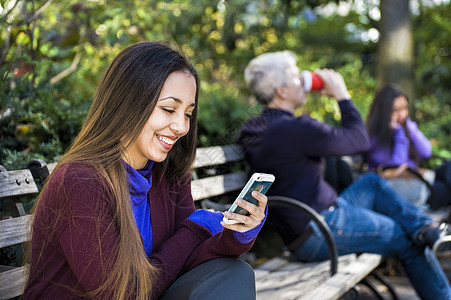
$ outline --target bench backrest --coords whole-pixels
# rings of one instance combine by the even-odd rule
[[[24,196],[37,195],[38,189],[30,170],[5,171],[0,172],[0,200],[4,206],[9,205],[12,216],[7,216],[5,220],[0,220],[0,248],[5,248],[20,244],[28,240],[28,229],[30,216],[26,214],[23,206],[21,200]],[[0,299],[8,299],[19,296],[22,294],[26,278],[26,267],[13,267],[4,265],[0,265]]]
[[[229,172],[222,174],[215,174],[202,178],[198,179],[195,171],[202,168],[214,168],[220,165],[237,162],[244,160],[244,156],[240,148],[235,145],[227,145],[202,148],[197,148],[195,161],[193,165],[193,169],[192,194],[195,201],[201,200],[231,192],[239,191],[245,184],[247,180],[247,173],[243,171]],[[8,247],[28,241],[29,221],[30,216],[25,213],[21,200],[24,196],[32,195],[36,196],[38,192],[38,188],[30,170],[9,171],[0,172],[0,201],[10,201],[15,217],[0,221],[0,248]],[[22,295],[26,279],[26,266],[18,267],[0,266],[0,299],[8,299]],[[33,164],[33,171],[41,182],[45,179],[42,175],[48,176],[54,169],[57,163],[52,163],[46,164],[41,161],[39,166],[35,161]]]
[[[195,201],[200,200],[219,195],[240,190],[245,184],[248,178],[247,172],[241,170],[234,172],[229,172],[224,174],[214,175],[199,179],[193,178],[192,185],[192,194]],[[213,167],[224,164],[236,162],[244,160],[244,155],[239,146],[235,145],[227,145],[223,146],[217,146],[202,148],[198,148],[196,152],[196,156],[193,168],[196,169],[208,167]]]

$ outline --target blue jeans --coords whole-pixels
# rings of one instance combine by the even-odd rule
[[[451,299],[451,289],[448,281],[436,257],[428,247],[418,246],[414,241],[419,231],[425,226],[434,222],[416,207],[397,194],[385,180],[374,174],[368,174],[360,178],[339,195],[336,205],[331,208],[320,213],[325,219],[330,228],[336,243],[339,255],[364,252],[381,254],[386,257],[398,257],[402,263],[412,285],[422,299]],[[293,254],[299,259],[305,261],[314,261],[327,259],[329,255],[327,245],[319,230],[314,223],[310,222],[315,232]]]

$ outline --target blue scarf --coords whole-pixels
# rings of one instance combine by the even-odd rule
[[[148,193],[152,184],[152,175],[151,170],[154,162],[149,160],[145,167],[139,171],[134,169],[124,161],[125,169],[126,167],[132,209],[137,226],[141,235],[146,254],[150,256],[152,252],[152,228],[150,214],[150,204],[148,198]]]

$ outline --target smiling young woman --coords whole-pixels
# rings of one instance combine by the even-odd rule
[[[169,75],[162,89],[155,108],[137,138],[125,149],[124,160],[135,169],[139,169],[143,168],[149,159],[157,162],[161,162],[165,160],[169,152],[177,141],[188,133],[190,128],[190,122],[193,117],[193,113],[196,106],[196,92],[197,88],[195,79],[190,73],[177,71]]]
[[[267,198],[260,194],[256,197],[259,202],[258,206],[247,202],[240,206],[250,212],[250,216],[230,216],[242,223],[231,225],[221,224],[223,214],[196,209],[191,195],[191,180],[189,171],[195,156],[199,81],[196,71],[183,55],[166,44],[159,42],[146,42],[133,45],[120,52],[105,72],[83,126],[70,149],[64,155],[43,188],[34,207],[31,243],[29,254],[30,272],[23,299],[47,298],[153,299],[255,299],[254,272],[250,266],[235,258],[250,249],[263,223]]]

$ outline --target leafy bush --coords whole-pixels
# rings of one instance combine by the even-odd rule
[[[202,81],[199,111],[199,146],[230,143],[241,124],[260,109],[244,86],[243,70],[250,59],[263,52],[289,49],[298,54],[300,68],[312,70],[325,67],[338,69],[343,76],[357,107],[365,117],[377,87],[374,79],[376,43],[361,43],[358,34],[376,25],[366,16],[352,11],[346,16],[336,14],[321,16],[310,8],[335,1],[310,1],[308,5],[303,2],[275,1],[270,5],[264,1],[251,3],[245,0],[209,2],[193,0],[161,1],[151,2],[132,0],[125,7],[121,1],[110,1],[107,5],[101,1],[17,1],[1,1],[0,24],[0,164],[12,169],[23,168],[29,158],[42,158],[48,162],[56,160],[67,148],[79,130],[91,102],[98,81],[109,62],[124,47],[136,42],[156,39],[174,42],[187,55],[199,72]],[[422,6],[421,14],[413,17],[416,40],[417,69],[416,73],[417,91],[414,116],[419,121],[419,126],[434,143],[434,153],[450,157],[451,141],[449,117],[451,89],[447,84],[451,79],[451,66],[448,41],[450,30],[449,22],[450,4],[444,4],[439,7]],[[336,102],[312,93],[306,106],[298,111],[335,125],[340,118]]]

